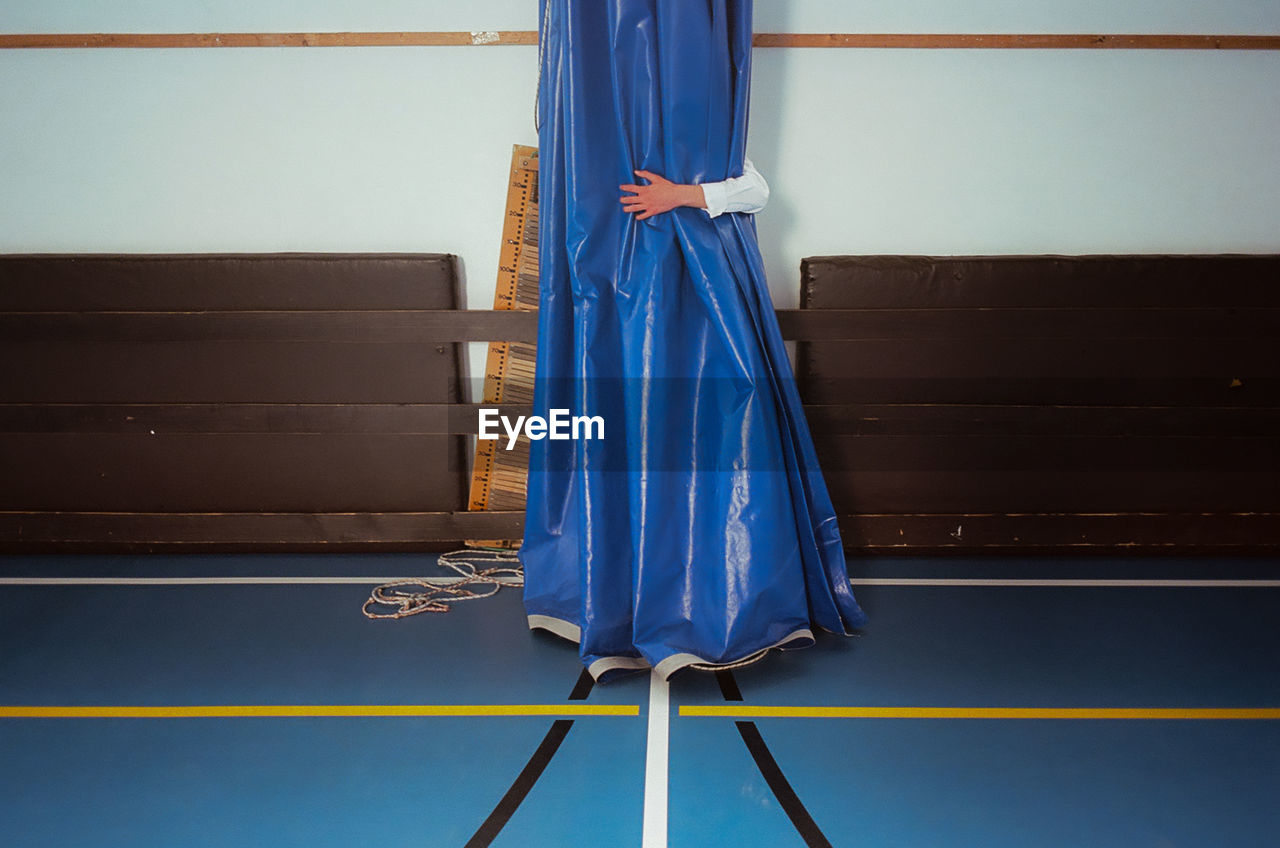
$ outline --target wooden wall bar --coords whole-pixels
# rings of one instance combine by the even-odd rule
[[[764,48],[1018,49],[1280,50],[1280,35],[1137,34],[871,33],[756,33],[753,45]],[[288,32],[266,33],[233,32],[217,33],[58,33],[0,34],[0,49],[45,48],[143,48],[459,46],[537,45],[537,31],[477,31],[473,32]]]

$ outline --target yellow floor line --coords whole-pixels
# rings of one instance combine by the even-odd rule
[[[1273,720],[1280,719],[1280,709],[1264,708],[1011,708],[917,707],[811,707],[789,706],[710,705],[706,706],[680,706],[678,715],[692,717],[746,718],[905,718],[1014,719],[1257,719]]]
[[[375,717],[390,716],[427,717],[464,716],[555,716],[572,717],[595,716],[639,716],[639,705],[526,704],[522,705],[220,705],[198,706],[0,706],[0,718],[172,718],[235,717]]]

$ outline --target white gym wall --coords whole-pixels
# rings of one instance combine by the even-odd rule
[[[750,153],[772,186],[772,200],[757,222],[776,306],[796,305],[801,256],[830,253],[953,253],[1280,252],[1280,51],[1136,50],[938,50],[773,48],[755,50]],[[197,252],[378,251],[451,252],[462,256],[469,308],[491,307],[511,144],[535,144],[536,46],[440,47],[0,50],[0,252]],[[756,0],[757,32],[1113,33],[1280,34],[1280,3],[1270,0],[1134,0],[1121,4],[1099,0]],[[113,3],[0,0],[0,33],[536,30],[538,0],[364,0],[260,0],[123,0]],[[471,345],[472,374],[480,373],[483,345]]]

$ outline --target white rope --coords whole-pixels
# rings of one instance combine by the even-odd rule
[[[515,551],[499,549],[465,548],[440,554],[437,564],[452,569],[460,576],[452,578],[412,578],[394,581],[376,587],[361,608],[365,616],[372,619],[398,619],[424,612],[448,612],[451,603],[491,597],[504,587],[523,586],[523,571]],[[477,592],[467,587],[474,585],[491,585],[487,591]],[[370,609],[380,606],[394,610],[388,613]],[[517,563],[514,567],[497,565],[493,563]],[[406,587],[418,587],[419,591],[402,591]],[[492,567],[477,569],[485,564]]]
[[[375,588],[362,607],[363,614],[370,619],[398,619],[425,612],[449,612],[451,603],[492,597],[504,587],[524,586],[524,573],[515,550],[489,548],[466,548],[439,554],[437,564],[455,571],[459,577],[409,578],[389,582]],[[772,648],[764,648],[735,662],[723,664],[695,663],[685,667],[695,670],[712,672],[738,669],[760,662]],[[468,589],[469,585],[489,585],[488,591],[478,592]],[[390,612],[370,611],[377,606],[393,608]],[[402,591],[404,587],[418,587],[421,591]],[[517,563],[512,568],[494,563]],[[487,564],[492,567],[482,569],[477,567]]]
[[[440,554],[436,564],[456,571],[459,577],[409,578],[393,581],[376,587],[362,606],[362,611],[369,619],[398,619],[425,612],[449,612],[451,603],[492,597],[504,587],[524,586],[524,573],[516,551],[490,548],[465,548]],[[711,672],[739,669],[760,662],[773,648],[764,648],[735,662],[723,664],[693,663],[685,667],[695,670]],[[469,585],[490,585],[488,591],[478,592],[468,589]],[[391,612],[370,611],[375,606],[391,607]],[[421,591],[400,591],[408,586],[419,587]],[[517,563],[512,568],[493,563]],[[492,566],[478,571],[478,566],[487,564]]]
[[[752,665],[762,660],[772,649],[771,647],[762,649],[738,661],[724,664],[696,663],[690,664],[686,667],[694,670],[712,672],[732,670]]]

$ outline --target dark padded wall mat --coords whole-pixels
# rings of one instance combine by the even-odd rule
[[[804,261],[798,333],[800,379],[809,419],[848,547],[879,552],[1086,553],[1276,552],[1280,545],[1279,430],[1280,256],[813,257]],[[446,550],[465,539],[518,535],[518,515],[466,513],[465,436],[449,435],[448,406],[462,402],[460,346],[421,310],[455,310],[461,305],[454,256],[430,254],[290,254],[0,256],[0,551],[383,549]]]
[[[807,310],[843,310],[839,330],[798,345],[798,374],[823,468],[849,544],[855,547],[902,550],[1109,552],[1280,551],[1280,255],[1212,255],[1208,256],[829,256],[803,260],[801,306]]]
[[[107,543],[225,543],[264,549],[277,545],[405,542],[411,548],[429,533],[404,515],[465,509],[465,437],[424,425],[424,409],[463,401],[459,344],[434,339],[415,319],[415,310],[457,310],[460,296],[454,256],[435,254],[282,254],[240,255],[26,255],[0,258],[0,475],[0,541],[9,550],[31,550],[39,539],[89,550]]]

